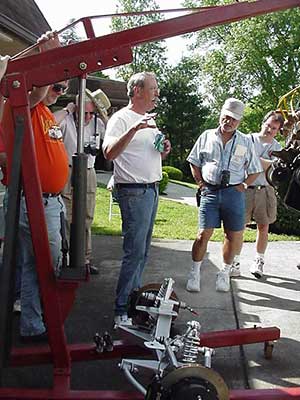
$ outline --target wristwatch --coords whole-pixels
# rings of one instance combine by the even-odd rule
[[[248,186],[249,185],[245,182],[242,182],[242,186],[243,185],[245,190],[247,190]]]

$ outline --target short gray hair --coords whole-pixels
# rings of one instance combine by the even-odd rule
[[[130,78],[127,85],[127,94],[129,98],[133,97],[134,93],[134,89],[135,87],[139,87],[143,88],[144,86],[145,81],[147,77],[152,77],[156,79],[156,75],[152,72],[142,72],[132,75]]]
[[[85,94],[84,95],[84,105],[88,103],[92,103],[94,104],[92,100]],[[79,94],[77,94],[75,99],[75,103],[78,108],[79,105]]]

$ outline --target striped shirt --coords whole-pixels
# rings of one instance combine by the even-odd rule
[[[213,185],[219,185],[221,182],[221,174],[224,169],[230,171],[230,185],[238,184],[244,181],[248,175],[258,173],[263,171],[261,163],[255,151],[253,143],[250,137],[236,130],[231,139],[224,145],[222,141],[220,129],[205,130],[199,137],[189,155],[187,161],[200,169],[204,181]]]
[[[256,153],[258,156],[264,159],[270,160],[274,160],[277,158],[273,156],[272,157],[271,152],[275,150],[278,151],[282,149],[282,147],[278,141],[274,138],[273,139],[271,143],[265,143],[262,139],[260,133],[252,133],[254,134],[250,135],[253,142]],[[253,186],[264,185],[266,186],[269,185],[268,181],[267,181],[265,173],[261,173],[257,178],[252,184]]]

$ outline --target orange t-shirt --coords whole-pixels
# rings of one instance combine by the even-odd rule
[[[44,193],[59,193],[64,187],[68,178],[68,160],[67,155],[62,138],[62,133],[55,120],[54,116],[51,112],[48,107],[41,102],[31,110],[31,116],[34,138],[37,162],[42,191]],[[5,145],[7,149],[8,161],[8,169],[10,177],[10,167],[12,155],[12,150],[13,144],[11,139],[15,136],[12,132],[13,126],[12,114],[10,104],[6,104],[3,117],[4,138],[6,142]]]
[[[64,144],[61,130],[55,120],[54,116],[47,106],[46,106],[41,102],[31,110],[31,116],[34,135],[37,159],[38,166],[42,189],[43,192],[48,193],[58,193],[63,189],[67,181],[69,172],[68,163],[68,159]]]

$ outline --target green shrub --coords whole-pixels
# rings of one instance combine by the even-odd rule
[[[165,190],[167,186],[169,181],[169,177],[167,172],[163,171],[162,174],[162,178],[160,182],[159,183],[159,194],[163,194],[163,193]]]
[[[276,222],[270,225],[270,232],[282,234],[293,235],[300,235],[300,223],[299,221],[300,217],[300,213],[290,208],[286,207],[283,203],[281,199],[280,200],[277,195],[278,205],[277,214],[277,218]]]
[[[181,181],[183,178],[183,173],[180,169],[170,166],[164,166],[163,165],[162,170],[168,174],[169,178],[174,180]]]

